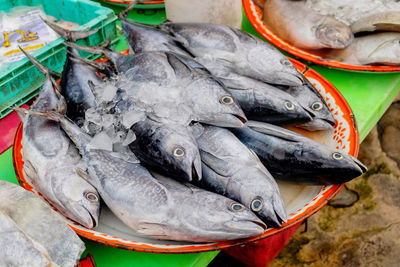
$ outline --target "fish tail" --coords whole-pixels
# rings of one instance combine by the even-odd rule
[[[62,27],[61,27],[54,23],[49,21],[45,18],[41,18],[46,24],[64,39],[69,41],[74,42],[78,40],[83,39],[87,37],[92,35],[98,31],[98,29],[91,30],[87,30],[71,31]]]
[[[101,62],[97,62],[90,60],[87,59],[77,55],[70,55],[69,59],[70,58],[73,61],[77,63],[83,63],[108,76],[112,75],[110,74],[113,73],[117,73],[117,71],[114,65],[111,61]]]
[[[66,42],[65,44],[69,47],[79,50],[84,51],[95,54],[101,54],[107,57],[109,57],[110,53],[113,53],[113,51],[105,47],[101,46],[86,46],[80,45],[70,42]]]
[[[38,68],[43,74],[56,77],[61,77],[61,74],[57,73],[58,72],[53,71],[50,69],[41,64],[36,58],[32,56],[23,49],[22,47],[18,46],[22,53]]]
[[[44,117],[50,120],[58,122],[62,122],[61,121],[64,117],[65,116],[61,114],[60,111],[40,111],[24,109],[17,106],[16,106],[12,108],[12,109],[22,114],[27,114],[35,116]]]
[[[139,0],[133,0],[128,6],[127,8],[118,14],[118,18],[121,20],[126,20],[127,18],[127,14],[139,3],[143,1]]]

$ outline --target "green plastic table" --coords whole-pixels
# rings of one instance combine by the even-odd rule
[[[312,68],[320,73],[330,81],[344,96],[352,108],[357,120],[360,134],[360,140],[363,140],[371,129],[377,122],[400,91],[400,73],[366,73],[343,71],[315,65],[305,62]],[[91,253],[99,267],[136,266],[206,266],[219,253],[216,251],[203,253],[185,254],[153,254],[130,251],[108,247],[98,244],[88,240],[84,240],[87,248],[86,253]],[[162,9],[148,9],[144,10],[135,10],[130,13],[128,17],[141,22],[150,23],[161,23],[165,17],[165,11]],[[0,156],[0,178],[17,184],[17,182],[12,163],[11,148]],[[244,16],[243,29],[257,36],[262,39]],[[100,3],[115,10],[117,14],[123,9],[105,4],[101,1],[97,1]],[[117,46],[118,50],[126,49],[126,43],[122,40]]]

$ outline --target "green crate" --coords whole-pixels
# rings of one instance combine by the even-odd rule
[[[61,19],[77,23],[81,26],[76,30],[93,29],[100,29],[96,33],[84,39],[78,41],[77,43],[91,46],[98,45],[106,40],[111,40],[112,44],[118,40],[116,25],[117,18],[111,9],[103,7],[99,4],[88,0],[0,0],[0,10],[7,12],[12,8],[18,6],[33,6],[42,5],[46,14],[54,17],[59,20]],[[0,69],[0,118],[2,118],[12,111],[8,107],[16,105],[21,105],[36,95],[44,81],[44,75],[26,58],[21,59],[6,66],[6,68]],[[53,70],[61,73],[66,57],[66,49],[63,38],[59,38],[43,47],[31,53],[43,64]],[[87,58],[94,59],[99,56],[83,52],[81,55]]]

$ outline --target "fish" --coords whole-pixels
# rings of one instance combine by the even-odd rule
[[[279,52],[276,48],[248,33],[232,28],[226,26],[202,23],[179,23],[165,22],[157,27],[168,32],[187,50],[193,55],[195,60],[207,68],[209,68],[217,63],[238,74],[272,84],[294,86],[303,84],[304,77],[284,55]]]
[[[176,54],[164,52],[146,52],[135,55],[130,62],[130,68],[126,69],[118,69],[124,73],[127,79],[133,82],[127,89],[128,97],[136,103],[141,102],[155,109],[154,107],[166,107],[171,106],[171,109],[181,108],[186,110],[191,113],[191,120],[223,127],[242,127],[247,120],[242,110],[237,102],[219,81],[203,71],[198,71],[188,64],[193,60],[189,59],[182,60],[182,58]]]
[[[35,266],[40,267],[44,266],[48,267],[53,266],[59,266],[52,262],[46,250],[39,244],[26,235],[4,212],[0,210],[0,247],[2,248],[0,251],[0,266],[24,266],[28,267]]]
[[[84,63],[72,59],[72,56],[79,56],[78,52],[74,49],[67,47],[67,58],[63,68],[62,76],[60,84],[62,92],[67,104],[67,116],[70,118],[80,126],[82,126],[85,118],[85,114],[86,110],[96,105],[94,93],[92,91],[89,81],[94,85],[100,84],[103,81],[93,68]]]
[[[324,144],[319,143],[294,132],[270,124],[253,121],[249,121],[244,128],[238,129],[232,129],[232,131],[239,139],[243,143],[257,154],[264,165],[270,171],[274,178],[300,184],[317,185],[340,184],[348,181],[359,176],[368,169],[357,159],[341,150],[332,148]]]
[[[251,78],[239,75],[233,72],[225,72],[223,75],[221,70],[218,70],[218,79],[225,85],[227,89],[239,103],[245,114],[248,119],[253,120],[266,122],[278,125],[286,125],[306,123],[314,120],[316,116],[310,108],[299,103],[298,99],[287,93],[286,90],[281,90],[277,87]],[[213,73],[214,69],[210,69]]]
[[[185,56],[191,56],[183,47],[179,47],[178,43],[174,41],[172,36],[171,36],[166,32],[160,31],[151,26],[137,22],[130,21],[127,19],[127,15],[134,7],[138,1],[132,1],[132,3],[123,11],[118,14],[119,19],[120,19],[123,31],[130,50],[133,54],[152,51],[156,51],[171,52]]]
[[[85,249],[85,245],[73,230],[68,226],[64,217],[55,211],[44,201],[38,196],[26,190],[19,186],[3,180],[0,183],[0,209],[8,215],[23,232],[38,243],[45,248],[53,262],[60,266],[67,267],[75,267]]]
[[[341,49],[350,45],[354,37],[350,27],[345,23],[337,19],[332,15],[322,15],[311,8],[307,6],[307,1],[278,0],[268,0],[265,4],[263,20],[267,27],[275,34],[287,42],[299,48],[311,50],[326,48]]]
[[[88,228],[93,228],[97,225],[100,207],[99,197],[94,187],[89,184],[76,174],[75,167],[86,168],[76,148],[57,123],[50,121],[45,118],[31,116],[21,111],[17,113],[20,117],[23,124],[22,151],[24,159],[24,175],[28,182],[38,191],[55,207],[64,215],[69,218]],[[49,70],[38,62],[37,60],[26,53],[29,58],[46,76],[44,84],[38,97],[30,109],[37,111],[44,111],[57,110],[65,114],[66,103],[63,97],[58,95],[58,91],[54,90],[53,86],[57,87],[58,85],[51,76]]]
[[[115,152],[89,147],[91,137],[83,132],[80,128],[63,115],[57,112],[37,113],[30,113],[46,117],[59,123],[64,130],[77,146],[88,167],[88,174],[78,168],[78,173],[97,188],[103,200],[118,218],[140,235],[153,238],[169,240],[200,242],[206,242],[226,240],[249,237],[263,233],[265,226],[255,215],[241,204],[219,195],[182,184],[167,178],[157,180],[142,166],[138,163],[129,162],[124,160]]]
[[[277,184],[272,176],[264,166],[256,155],[236,138],[234,134],[227,129],[211,126],[203,125],[204,130],[200,136],[196,139],[198,143],[202,162],[203,178],[200,184],[204,187],[241,203],[251,210],[269,226],[274,227],[280,227],[282,222],[286,222],[287,218],[286,210]]]
[[[381,65],[398,66],[400,63],[400,33],[396,32],[385,32],[383,33],[376,33],[355,38],[353,43],[345,49],[336,51],[331,51],[324,56],[327,58],[350,64],[363,65]]]
[[[307,0],[306,4],[308,8],[322,15],[332,16],[350,26],[351,30],[354,34],[381,31],[392,31],[396,32],[400,31],[400,5],[398,1],[394,0],[365,0],[356,2],[349,0],[332,1],[326,0]]]
[[[336,122],[329,107],[322,96],[318,91],[311,83],[308,79],[305,79],[305,83],[301,86],[291,87],[278,87],[283,91],[291,95],[298,103],[312,114],[312,120],[302,123],[295,124],[297,125],[295,126],[310,131],[333,130],[336,125]]]
[[[137,138],[129,146],[136,156],[143,162],[159,170],[166,175],[179,179],[183,181],[201,180],[202,175],[201,168],[201,161],[197,143],[190,130],[185,126],[159,123],[150,119],[138,122],[131,127]]]

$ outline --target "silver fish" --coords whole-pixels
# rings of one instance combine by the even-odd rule
[[[45,248],[52,261],[61,266],[66,267],[74,267],[85,249],[84,243],[79,238],[76,234],[66,223],[66,219],[53,210],[50,206],[37,196],[17,185],[4,181],[0,181],[0,210],[4,211],[16,224],[22,230],[31,238]]]
[[[22,151],[24,160],[24,171],[25,177],[34,188],[43,194],[47,200],[66,216],[88,228],[96,227],[98,219],[100,204],[96,189],[82,179],[75,171],[75,167],[86,168],[80,156],[73,144],[65,134],[57,123],[50,121],[45,118],[27,115],[19,112],[23,125]],[[38,111],[65,110],[65,102],[63,98],[59,99],[52,85],[57,85],[49,75],[49,71],[34,59],[28,55],[33,62],[46,74],[45,82],[37,99],[31,109]]]
[[[241,75],[250,77],[267,83],[294,86],[303,84],[303,75],[299,73],[290,61],[275,48],[269,44],[245,32],[224,26],[218,25],[199,23],[174,23],[168,22],[160,25],[159,27],[167,31],[187,49],[191,54],[195,56],[195,60],[207,68],[211,67],[217,62],[228,69]]]
[[[38,267],[47,266],[45,267],[56,266],[51,260],[46,250],[39,244],[26,235],[4,212],[0,210],[0,247],[2,248],[0,251],[0,266],[5,266]]]
[[[188,181],[197,180],[201,180],[202,175],[201,170],[201,161],[197,143],[189,129],[185,126],[158,123],[152,120],[148,119],[137,123],[131,128],[136,135],[135,141],[129,145],[133,152],[137,155],[139,159],[147,164],[156,168],[167,175],[175,178]]]
[[[85,111],[90,108],[95,106],[95,97],[89,84],[89,80],[94,85],[101,83],[102,81],[100,77],[93,68],[81,62],[73,60],[71,55],[79,56],[78,52],[75,49],[67,48],[67,58],[63,68],[63,71],[60,85],[62,89],[62,93],[67,103],[67,116],[79,125],[82,126],[85,118]]]
[[[308,7],[306,1],[276,0],[268,0],[265,4],[263,20],[266,25],[277,35],[284,40],[297,47],[311,50],[325,48],[332,48],[339,49],[347,47],[353,41],[353,35],[349,26],[343,22],[338,20],[332,15],[322,15]]]
[[[338,184],[346,182],[359,176],[368,169],[358,160],[342,151],[314,141],[294,132],[269,124],[253,121],[249,121],[246,127],[241,129],[231,129],[234,133],[244,144],[255,152],[266,167],[272,174],[276,178],[302,184]]]
[[[285,92],[286,92],[292,96],[306,109],[312,114],[312,120],[307,122],[303,123],[296,124],[296,126],[310,131],[331,130],[336,126],[336,122],[331,112],[329,107],[323,98],[314,86],[306,79],[305,84],[301,86],[291,87],[279,87]]]
[[[127,225],[133,229],[139,234],[148,237],[161,239],[204,242],[242,238],[260,234],[264,231],[265,225],[253,214],[242,205],[219,195],[202,190],[183,185],[170,179],[157,181],[149,172],[138,163],[126,162],[112,152],[98,149],[92,149],[88,146],[91,137],[84,133],[81,129],[59,113],[50,112],[42,115],[59,122],[61,126],[78,147],[88,166],[89,175],[81,174],[97,188],[102,198],[109,208]]]
[[[136,22],[132,22],[127,19],[127,15],[134,7],[138,1],[132,1],[128,8],[118,14],[119,19],[121,20],[122,28],[131,52],[136,53],[155,51],[173,52],[179,54],[186,56],[190,56],[187,51],[177,45],[176,43],[168,33],[160,31],[151,26],[150,26]]]
[[[204,126],[204,132],[197,139],[202,160],[203,178],[201,184],[215,192],[224,195],[241,203],[258,215],[267,225],[274,227],[279,227],[287,218],[285,206],[280,194],[279,188],[274,179],[268,171],[262,164],[256,155],[237,139],[229,130],[211,126]]]
[[[218,77],[235,99],[237,99],[240,105],[249,119],[258,121],[262,121],[274,124],[283,125],[298,124],[311,121],[314,119],[315,115],[313,111],[306,106],[302,105],[297,99],[283,90],[269,84],[231,72],[225,72],[212,68],[210,71],[218,76]]]
[[[332,59],[350,64],[363,65],[393,65],[395,66],[400,64],[400,33],[396,32],[387,32],[383,33],[377,33],[364,36],[356,37],[351,45],[345,49],[336,51],[330,51],[326,56],[326,58]]]

